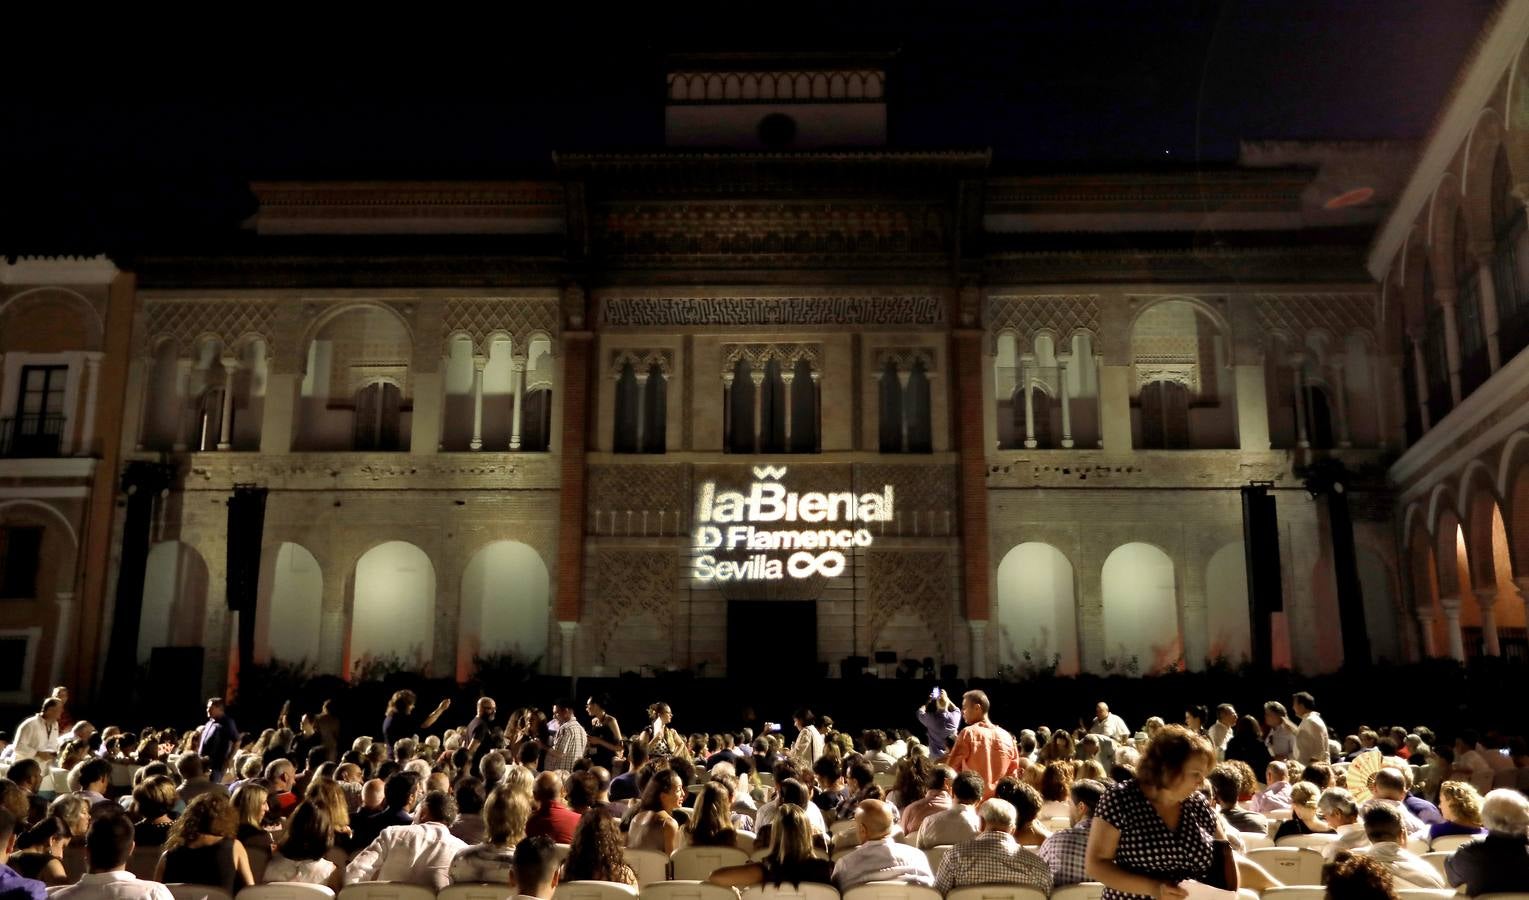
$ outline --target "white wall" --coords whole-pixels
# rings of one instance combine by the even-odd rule
[[[1223,656],[1233,665],[1240,664],[1251,657],[1251,630],[1246,571],[1245,546],[1241,540],[1223,546],[1213,554],[1207,565],[1205,582],[1209,640],[1207,655],[1211,661]]]
[[[1074,577],[1071,564],[1057,548],[1044,543],[1024,543],[1013,548],[1004,557],[997,570],[999,637],[999,662],[1022,670],[1028,666],[1049,667],[1052,659],[1057,656],[1059,674],[1076,674],[1079,668],[1079,658]]]
[[[471,674],[474,655],[508,653],[527,663],[546,656],[550,623],[550,595],[549,574],[539,554],[526,544],[510,541],[497,541],[479,550],[468,563],[462,579],[460,626],[457,674],[462,681]]]
[[[1116,660],[1115,672],[1121,672],[1132,656],[1136,657],[1140,675],[1153,674],[1175,663],[1182,653],[1173,564],[1166,553],[1154,546],[1142,543],[1129,543],[1116,548],[1105,561],[1102,572],[1103,600],[1104,658]]]
[[[323,589],[323,575],[317,560],[302,546],[287,541],[263,558],[256,617],[256,659],[261,663],[274,659],[289,663],[306,661],[316,665],[320,662],[319,643]]]
[[[432,660],[434,642],[435,574],[430,560],[420,548],[407,542],[395,541],[379,545],[362,556],[356,567],[354,602],[348,659],[352,672],[362,657],[396,655],[409,664],[427,664]]]
[[[206,610],[208,575],[206,564],[194,548],[176,541],[165,541],[152,546],[148,554],[138,641],[138,662],[149,662],[153,648],[157,646],[197,647],[203,643],[203,626]]]

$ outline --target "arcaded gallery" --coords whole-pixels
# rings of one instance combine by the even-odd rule
[[[652,86],[663,116],[662,145],[617,151],[559,147],[536,178],[412,180],[271,179],[248,184],[256,209],[239,228],[196,249],[93,256],[16,255],[0,265],[0,560],[0,701],[31,704],[54,683],[90,687],[159,661],[199,673],[204,696],[229,691],[244,642],[256,663],[284,662],[353,680],[402,670],[466,681],[482,658],[505,654],[547,675],[756,673],[761,657],[833,678],[910,658],[964,678],[1020,678],[1037,672],[1145,675],[1254,660],[1315,675],[1353,662],[1529,656],[1529,240],[1524,202],[1529,195],[1529,8],[1510,2],[1489,15],[1420,140],[1242,140],[1231,162],[1201,166],[1025,167],[983,147],[909,145],[895,139],[901,88],[890,53],[670,55]]]

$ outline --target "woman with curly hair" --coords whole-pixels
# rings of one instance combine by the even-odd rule
[[[1439,793],[1439,808],[1445,822],[1430,825],[1427,837],[1429,841],[1448,835],[1479,835],[1487,833],[1481,819],[1482,796],[1470,782],[1446,781],[1441,785]]]
[[[686,830],[689,846],[732,847],[736,845],[737,830],[731,825],[731,794],[723,785],[717,782],[708,782],[700,792],[692,818]]]
[[[1323,866],[1322,881],[1326,888],[1324,900],[1398,900],[1393,879],[1389,871],[1379,862],[1371,857],[1344,850],[1338,852],[1332,861]]]
[[[619,825],[605,808],[595,808],[582,816],[573,836],[568,856],[563,865],[560,881],[608,881],[637,886],[636,874],[625,862]]]
[[[1044,802],[1039,813],[1040,819],[1067,818],[1071,811],[1070,791],[1075,775],[1074,765],[1067,761],[1058,761],[1045,764],[1040,778],[1039,789]]]
[[[239,889],[255,884],[245,846],[236,839],[239,823],[237,811],[228,797],[211,791],[194,799],[173,826],[155,870],[153,880],[162,883],[183,883],[216,886],[233,896]]]
[[[1037,757],[1037,762],[1043,765],[1053,762],[1065,761],[1070,762],[1075,759],[1077,749],[1075,739],[1071,733],[1063,729],[1058,729],[1052,733],[1050,738],[1040,750]]]

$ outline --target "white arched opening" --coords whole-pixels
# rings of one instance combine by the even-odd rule
[[[1104,653],[1106,671],[1148,674],[1179,666],[1182,662],[1182,647],[1173,561],[1161,549],[1146,543],[1129,543],[1115,549],[1105,561],[1102,572]]]
[[[137,659],[140,664],[148,663],[155,647],[194,647],[203,645],[208,583],[208,569],[201,555],[191,546],[178,541],[164,541],[151,547],[147,556],[138,641]]]
[[[1241,540],[1225,545],[1214,553],[1207,565],[1205,583],[1208,639],[1207,656],[1210,661],[1223,660],[1234,666],[1247,662],[1251,655],[1251,623],[1246,572],[1245,545]]]
[[[286,663],[319,663],[323,575],[317,560],[305,547],[285,541],[274,551],[263,556],[256,617],[255,658],[260,664],[276,660]]]
[[[1018,545],[1005,555],[997,570],[999,637],[999,662],[1022,671],[1029,669],[1050,669],[1054,660],[1058,674],[1073,675],[1079,670],[1074,568],[1060,550],[1049,544],[1031,542]]]
[[[528,545],[513,541],[498,541],[485,546],[473,555],[464,572],[461,590],[460,632],[456,668],[458,681],[466,681],[471,674],[475,657],[508,654],[520,662],[530,664],[545,658],[548,645],[550,584],[548,571],[539,553]]]
[[[372,548],[356,564],[353,610],[347,660],[347,675],[371,661],[396,659],[409,669],[427,669],[433,657],[435,600],[435,574],[428,556],[418,547],[408,542],[391,541]]]

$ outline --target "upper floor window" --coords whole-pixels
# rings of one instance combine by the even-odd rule
[[[22,367],[15,416],[6,435],[8,442],[7,454],[14,456],[43,457],[58,455],[64,426],[65,390],[68,374],[68,365],[28,365]]]
[[[1186,449],[1191,447],[1189,425],[1190,389],[1177,381],[1156,380],[1141,388],[1139,399],[1141,419],[1142,449]]]
[[[398,386],[389,382],[374,382],[365,386],[356,394],[354,422],[354,449],[360,451],[396,451],[401,449],[400,430],[402,394]]]
[[[1479,270],[1469,252],[1467,227],[1463,210],[1457,210],[1454,226],[1453,255],[1457,289],[1456,312],[1461,358],[1462,391],[1468,393],[1485,381],[1491,372],[1486,350],[1484,329],[1480,306]]]
[[[728,349],[734,358],[729,369],[724,372],[725,448],[728,452],[811,453],[820,451],[820,413],[819,374],[814,365],[815,355],[806,348],[791,345],[778,349],[773,345],[739,345]]]
[[[666,448],[666,420],[667,376],[660,362],[628,359],[621,364],[615,390],[615,424],[612,449],[618,453],[664,453]]]
[[[921,357],[901,362],[891,358],[884,360],[878,373],[879,448],[882,453],[927,453],[932,451],[931,392],[926,362]]]
[[[36,589],[44,528],[29,526],[0,527],[0,599],[32,599],[36,597]]]
[[[1505,151],[1499,147],[1494,165],[1491,206],[1494,240],[1493,284],[1499,319],[1499,339],[1504,363],[1529,343],[1529,238],[1524,205],[1513,193],[1514,181]]]

